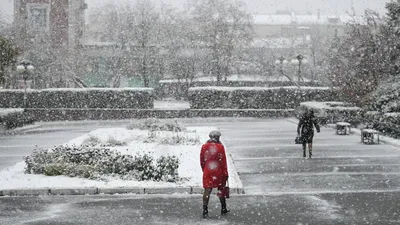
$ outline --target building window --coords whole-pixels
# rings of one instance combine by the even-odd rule
[[[27,5],[28,13],[28,19],[30,23],[31,28],[35,31],[45,31],[49,30],[49,21],[50,9],[48,5],[44,4],[29,4]]]

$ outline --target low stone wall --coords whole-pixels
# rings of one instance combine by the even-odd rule
[[[191,109],[173,110],[151,109],[66,109],[62,108],[56,109],[41,109],[32,108],[28,109],[27,108],[25,113],[29,116],[34,118],[38,121],[66,121],[89,120],[111,120],[139,118],[181,118],[204,117],[258,117],[263,118],[286,117],[290,117],[294,116],[294,109],[276,110],[266,110],[246,109],[242,110],[232,109],[214,109],[210,110],[206,109],[193,110]]]

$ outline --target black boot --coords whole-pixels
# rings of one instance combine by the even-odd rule
[[[203,218],[208,218],[209,217],[208,212],[208,206],[207,205],[203,205]]]
[[[225,215],[229,212],[231,211],[227,210],[226,205],[226,198],[222,197],[221,199],[220,197],[221,207],[221,215]]]
[[[307,150],[303,149],[303,156],[305,159],[306,155],[306,151]]]
[[[309,158],[312,158],[312,151],[309,151]]]

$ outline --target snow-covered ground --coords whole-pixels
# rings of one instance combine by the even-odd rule
[[[75,146],[79,146],[91,140],[95,140],[100,145],[109,143],[111,139],[115,143],[125,143],[121,146],[113,147],[108,147],[112,150],[119,151],[124,154],[148,153],[156,159],[161,156],[174,155],[178,157],[181,162],[178,169],[179,177],[184,179],[176,183],[147,181],[125,180],[117,178],[110,178],[106,181],[91,180],[82,178],[74,178],[63,176],[50,177],[45,175],[25,174],[24,171],[25,163],[21,162],[0,172],[0,190],[15,189],[66,188],[87,188],[91,187],[102,188],[147,188],[152,187],[157,188],[170,187],[187,187],[202,188],[202,173],[199,161],[199,157],[201,146],[208,138],[208,133],[212,130],[218,129],[215,127],[187,127],[186,131],[179,134],[184,135],[190,139],[197,139],[201,141],[196,144],[190,143],[186,143],[179,145],[172,145],[162,144],[163,141],[171,138],[178,133],[165,131],[157,131],[157,138],[154,142],[146,143],[144,141],[148,140],[149,131],[136,129],[131,130],[124,128],[105,128],[96,130],[69,141],[63,145]],[[228,157],[228,168],[230,176],[229,184],[231,188],[242,188],[242,184],[232,162],[231,157]],[[229,148],[226,153],[229,154]]]

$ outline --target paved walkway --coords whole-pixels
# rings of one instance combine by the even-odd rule
[[[365,145],[360,142],[360,136],[356,134],[345,136],[336,135],[334,130],[330,128],[322,128],[321,133],[316,133],[314,138],[313,159],[303,159],[301,145],[293,145],[297,126],[292,120],[283,119],[279,120],[266,120],[253,123],[234,123],[221,125],[224,140],[229,151],[232,155],[238,172],[244,185],[247,194],[302,193],[360,192],[365,191],[373,191],[400,190],[400,149],[392,146],[383,144],[375,145]]]
[[[360,143],[359,135],[337,136],[332,128],[322,128],[322,132],[315,136],[314,159],[302,159],[301,146],[293,144],[296,133],[296,124],[287,119],[252,119],[212,118],[208,119],[181,119],[187,125],[215,125],[221,128],[223,141],[232,156],[245,188],[246,195],[232,196],[228,203],[232,213],[225,217],[219,217],[219,207],[217,198],[213,195],[210,204],[211,219],[201,220],[201,195],[155,195],[79,196],[13,197],[0,197],[0,224],[132,224],[280,224],[284,225],[359,224],[400,224],[399,206],[400,202],[400,149],[389,145],[364,145]],[[53,129],[52,133],[39,133],[14,136],[0,137],[0,166],[21,160],[6,158],[11,156],[20,157],[30,152],[33,145],[37,144],[43,147],[61,143],[96,128],[111,126],[102,123],[81,125],[44,127]],[[116,122],[113,126],[123,126],[125,122]]]

